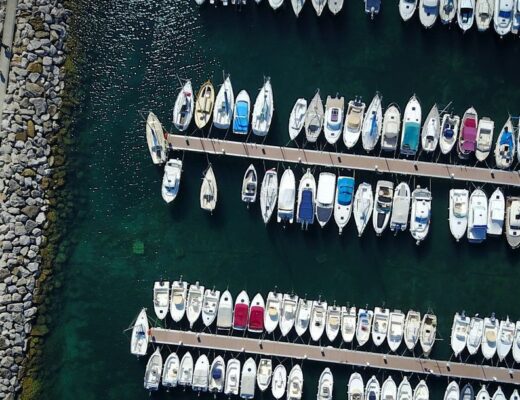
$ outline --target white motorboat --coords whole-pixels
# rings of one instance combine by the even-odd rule
[[[163,369],[162,378],[162,386],[168,388],[172,388],[177,386],[178,379],[179,373],[180,363],[178,355],[173,351],[166,359]]]
[[[380,398],[381,391],[379,382],[375,376],[373,375],[368,381],[365,388],[365,399],[369,400],[372,399],[379,400]]]
[[[261,358],[259,362],[256,378],[257,378],[257,384],[261,392],[264,392],[269,386],[271,382],[272,376],[272,363],[271,359]]]
[[[382,99],[378,92],[376,93],[367,110],[365,117],[363,121],[362,130],[362,140],[363,148],[368,152],[373,150],[378,142],[381,135],[382,127],[382,105],[381,103]]]
[[[207,211],[211,212],[215,209],[217,201],[218,196],[218,192],[216,180],[211,164],[210,164],[205,172],[203,176],[200,194],[200,203],[201,209]]]
[[[319,175],[316,199],[316,218],[321,227],[324,227],[330,219],[334,210],[334,203],[336,184],[336,178],[335,174],[328,172],[323,172]]]
[[[354,338],[356,330],[356,307],[349,307],[341,306],[341,328],[342,340],[346,343],[351,343]]]
[[[419,0],[419,16],[421,24],[426,28],[431,28],[435,23],[438,17],[439,13],[439,0]]]
[[[447,387],[443,398],[445,400],[460,400],[460,391],[459,386],[456,381],[452,381]]]
[[[348,386],[348,400],[364,400],[364,384],[362,376],[358,373],[354,373],[350,375]]]
[[[475,153],[477,160],[483,162],[489,155],[491,151],[493,138],[494,128],[494,121],[487,117],[482,117],[479,122],[477,133],[477,143]]]
[[[216,128],[221,129],[227,130],[230,126],[233,119],[233,113],[235,101],[234,94],[230,78],[231,77],[227,76],[219,90],[216,97],[215,104],[213,112],[213,124]]]
[[[451,332],[451,347],[455,357],[458,357],[466,347],[467,339],[469,331],[470,319],[463,311],[460,315],[457,311],[454,317]]]
[[[423,352],[425,356],[429,356],[436,339],[437,321],[437,317],[432,314],[428,313],[424,315],[422,322],[420,330],[419,339]]]
[[[520,246],[520,197],[508,197],[506,201],[505,231],[507,241],[511,248],[515,249]]]
[[[494,12],[493,19],[494,28],[497,33],[500,37],[506,36],[511,30],[513,22],[514,0],[495,0]]]
[[[406,376],[404,376],[400,384],[399,385],[397,393],[397,399],[400,400],[407,400],[412,399],[413,393],[412,388]]]
[[[303,374],[300,366],[297,364],[292,367],[292,368],[289,374],[287,385],[287,400],[301,400],[302,396],[303,386]]]
[[[330,11],[333,15],[337,15],[341,10],[343,6],[344,0],[328,0],[327,4]]]
[[[249,307],[250,301],[247,292],[243,290],[239,294],[236,299],[233,314],[233,329],[243,331],[248,327],[249,311]]]
[[[511,33],[514,35],[518,35],[520,30],[520,2],[517,0],[515,2],[513,13],[513,20],[512,24]]]
[[[358,232],[358,236],[362,235],[370,219],[371,214],[372,214],[374,199],[371,185],[364,182],[359,185],[354,198],[353,212]]]
[[[334,218],[339,230],[340,235],[349,221],[352,213],[352,207],[355,182],[353,177],[338,176],[337,180],[336,191],[334,202]]]
[[[317,301],[313,301],[310,317],[310,321],[309,326],[310,334],[313,341],[319,341],[321,338],[325,329],[326,321],[327,302],[319,300]]]
[[[366,105],[361,99],[356,97],[354,100],[349,101],[347,110],[345,120],[343,131],[343,139],[345,146],[349,149],[355,146],[357,143],[361,134],[362,127]]]
[[[194,118],[195,124],[198,129],[202,129],[208,124],[210,120],[212,115],[215,102],[215,89],[210,81],[206,81],[201,87],[198,92],[195,103]]]
[[[249,120],[251,109],[251,101],[248,93],[244,90],[241,90],[238,95],[235,102],[233,114],[233,123],[232,125],[234,134],[243,135],[247,135],[249,132]]]
[[[518,400],[520,399],[520,395],[518,391],[518,389],[514,389],[514,390],[510,397],[510,400]]]
[[[138,315],[136,319],[132,328],[131,340],[130,347],[131,354],[138,356],[144,356],[147,352],[148,345],[149,339],[149,324],[147,316],[146,310],[147,309],[143,308]]]
[[[517,321],[515,325],[514,340],[513,338],[512,352],[515,363],[520,363],[520,321]]]
[[[390,221],[390,231],[397,232],[406,230],[408,225],[408,220],[410,212],[411,195],[411,191],[409,186],[406,182],[402,182],[397,185],[394,191],[394,195],[392,205],[392,211]]]
[[[510,168],[514,160],[515,156],[515,152],[516,146],[512,122],[510,117],[508,118],[497,139],[494,152],[495,156],[495,160],[497,168],[504,169]]]
[[[166,316],[168,312],[169,307],[170,283],[167,281],[157,281],[154,283],[153,294],[153,298],[154,310],[156,315],[159,320],[163,320]]]
[[[225,378],[226,374],[225,370],[226,368],[224,359],[220,356],[217,356],[213,361],[210,368],[209,373],[209,381],[208,390],[213,393],[220,393],[224,390]]]
[[[459,128],[460,124],[460,117],[453,114],[445,113],[442,119],[440,135],[439,146],[442,154],[446,154],[450,153],[454,146],[457,141]]]
[[[470,355],[474,355],[479,351],[482,340],[484,329],[484,320],[477,315],[471,318],[468,333],[467,339],[466,346]]]
[[[498,328],[499,324],[498,320],[495,317],[494,313],[489,317],[484,318],[484,323],[482,339],[481,348],[482,353],[485,359],[488,360],[492,359],[496,353],[497,347]]]
[[[239,394],[240,381],[241,365],[240,361],[235,358],[231,358],[233,359],[228,360],[226,370],[225,382],[224,389],[224,394],[228,396],[235,395],[235,396]]]
[[[333,381],[333,376],[329,368],[325,368],[321,374],[319,379],[317,396],[317,400],[332,400],[334,380]]]
[[[282,301],[281,313],[279,325],[282,336],[286,336],[292,329],[295,323],[298,304],[298,296],[293,294],[292,295],[284,294]]]
[[[273,95],[270,78],[267,78],[257,97],[253,109],[251,123],[253,133],[258,136],[266,136],[269,131],[274,111],[274,104]]]
[[[201,286],[198,281],[194,284],[191,284],[188,291],[187,304],[186,315],[188,320],[190,324],[190,328],[192,328],[194,324],[198,319],[201,314],[202,308],[203,296],[204,290],[204,286]]]
[[[429,395],[429,390],[427,385],[425,381],[421,380],[418,384],[414,390],[413,399],[414,400],[429,400],[430,396]]]
[[[266,311],[264,315],[264,326],[267,333],[272,333],[278,326],[280,318],[281,307],[282,303],[283,295],[280,293],[273,292],[269,292],[267,297],[266,306]]]
[[[144,388],[149,391],[158,391],[161,380],[163,364],[162,356],[158,347],[150,357],[147,363],[144,378]]]
[[[296,17],[298,17],[305,3],[305,0],[291,0],[292,7]]]
[[[467,383],[461,390],[460,395],[460,400],[473,400],[475,399],[474,390],[471,384]]]
[[[491,398],[484,384],[479,391],[476,396],[476,400],[490,400]]]
[[[505,198],[500,188],[497,188],[492,194],[489,199],[488,209],[487,232],[488,235],[493,235],[497,236],[502,235],[505,215]]]
[[[192,381],[192,390],[198,392],[205,392],[208,390],[209,380],[209,362],[208,358],[205,354],[201,354],[198,358],[195,364]]]
[[[244,399],[252,399],[254,398],[256,383],[256,374],[257,368],[256,363],[253,358],[250,357],[245,361],[242,369],[240,385],[240,397]]]
[[[380,236],[386,228],[390,219],[392,209],[393,195],[393,182],[381,180],[377,182],[375,200],[373,210],[373,216],[372,218],[373,226],[377,236]]]
[[[457,21],[460,28],[464,33],[473,26],[475,18],[475,0],[458,0]]]
[[[405,322],[404,333],[404,339],[406,346],[409,350],[413,350],[415,347],[419,339],[421,322],[421,316],[419,312],[410,309],[407,313]]]
[[[468,222],[469,196],[469,191],[465,189],[451,189],[449,193],[450,198],[449,209],[449,224],[451,233],[458,242],[466,233]]]
[[[246,171],[244,175],[242,184],[241,197],[242,201],[248,204],[256,202],[258,182],[258,178],[256,170],[253,164],[250,164]]]
[[[458,139],[457,150],[459,158],[463,159],[467,159],[476,149],[476,142],[478,119],[478,115],[476,111],[473,107],[469,107],[464,114],[462,119],[461,126],[459,130],[459,135]]]
[[[389,376],[383,383],[381,387],[381,399],[385,400],[388,399],[392,399],[392,400],[397,398],[397,386],[395,382],[391,376]]]
[[[312,307],[312,301],[300,298],[298,302],[296,313],[295,326],[295,330],[298,336],[302,336],[307,330],[309,326]]]
[[[291,140],[295,140],[299,135],[303,127],[307,110],[307,100],[303,98],[298,98],[290,114],[288,130],[289,132],[289,136]],[[292,0],[292,2],[300,0]]]
[[[356,339],[360,347],[367,343],[370,337],[371,328],[372,326],[373,312],[374,311],[360,308],[358,312],[357,324],[356,331]]]
[[[384,113],[382,130],[381,141],[381,149],[385,151],[395,151],[397,148],[399,136],[400,127],[401,123],[401,116],[399,108],[395,104],[391,104]],[[402,1],[406,3],[406,0]]]
[[[264,299],[260,293],[257,293],[252,299],[249,311],[248,331],[254,333],[262,333],[264,329],[265,305]]]
[[[418,186],[412,193],[411,221],[410,222],[410,231],[417,244],[418,244],[427,237],[431,219],[431,203],[432,199],[430,191],[425,188],[421,188]]]
[[[271,7],[273,10],[277,10],[283,4],[284,0],[269,0],[269,3]]]
[[[471,194],[469,202],[468,227],[467,233],[468,239],[470,243],[482,243],[486,238],[487,232],[488,202],[486,194],[480,189],[476,189]]]
[[[231,329],[233,316],[233,300],[230,292],[227,290],[222,293],[220,298],[219,303],[217,315],[217,329],[222,330],[227,330]]]
[[[341,308],[335,305],[329,305],[326,312],[326,335],[330,342],[334,342],[340,330],[341,324]]]
[[[281,364],[276,366],[273,372],[273,375],[271,389],[273,397],[278,400],[282,398],[286,391],[287,381],[287,375],[286,368]]]
[[[375,307],[373,318],[372,335],[372,340],[377,348],[386,340],[388,328],[389,318],[389,309],[380,307]]]
[[[271,217],[276,206],[278,195],[278,178],[276,169],[273,168],[267,171],[264,176],[261,186],[260,195],[260,206],[263,220],[266,225]]]
[[[417,153],[419,145],[420,133],[422,117],[422,113],[421,106],[417,98],[414,94],[408,102],[404,111],[400,145],[400,154],[407,156],[413,156]]]
[[[175,127],[180,131],[185,131],[188,127],[193,117],[194,109],[194,99],[192,85],[190,80],[187,80],[178,95],[175,102],[173,112],[173,122]]]
[[[295,177],[293,171],[289,168],[287,168],[282,175],[280,182],[278,195],[277,212],[277,222],[287,222],[292,224],[294,219],[294,213],[296,190],[296,184]]]
[[[335,144],[341,136],[343,131],[344,111],[344,98],[336,96],[335,99],[328,95],[326,102],[325,110],[324,131],[325,138],[329,144]],[[334,1],[339,1],[337,0],[328,0],[329,4]]]
[[[182,358],[180,362],[179,372],[178,379],[178,386],[186,387],[187,386],[191,386],[192,382],[193,374],[193,369],[194,365],[192,356],[190,352],[186,352]]]
[[[387,338],[387,342],[389,347],[392,352],[396,352],[400,345],[401,345],[404,333],[405,321],[405,317],[404,313],[399,310],[395,310],[389,314],[389,318]]]
[[[500,321],[498,333],[497,350],[497,354],[500,361],[503,361],[509,353],[512,347],[515,329],[515,324],[509,320],[509,317],[506,318],[508,319]]]
[[[324,8],[327,3],[327,0],[312,0],[312,4],[316,12],[317,16],[321,16],[322,13]]]
[[[421,142],[423,150],[428,153],[436,150],[440,137],[440,118],[438,109],[436,103],[434,105],[425,119],[421,134]]]
[[[299,185],[298,194],[297,223],[301,225],[302,229],[307,229],[308,226],[313,224],[316,206],[316,183],[309,167],[300,181]]]
[[[204,293],[202,309],[202,318],[203,324],[207,327],[211,326],[215,320],[217,315],[219,301],[220,299],[220,291],[215,289],[209,290],[211,289],[206,289]]]
[[[175,199],[177,195],[179,190],[182,170],[182,161],[178,159],[172,159],[167,161],[164,169],[164,173],[162,183],[161,192],[163,200],[167,203],[171,202]]]
[[[439,15],[440,19],[443,24],[451,24],[456,15],[458,10],[457,5],[457,0],[440,0],[439,7]]]
[[[506,400],[506,398],[500,386],[496,389],[496,390],[494,394],[493,395],[492,400]]]
[[[163,128],[160,122],[154,113],[150,112],[148,115],[146,123],[146,135],[147,143],[149,150],[153,163],[157,165],[162,164],[167,161],[167,144],[165,139],[164,132]]]
[[[309,105],[306,112],[304,125],[305,127],[306,138],[309,143],[315,143],[320,135],[323,126],[324,120],[324,110],[322,101],[318,90]]]
[[[399,3],[399,11],[400,15],[403,20],[403,21],[407,21],[411,19],[415,12],[417,7],[417,4],[418,0],[400,0]]]
[[[475,17],[476,23],[478,30],[482,32],[488,30],[493,18],[494,10],[494,6],[495,0],[477,0],[476,3]]]

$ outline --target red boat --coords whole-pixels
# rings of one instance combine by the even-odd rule
[[[462,121],[461,128],[459,138],[458,149],[459,157],[464,159],[469,157],[471,153],[474,153],[476,148],[477,135],[478,117],[476,110],[472,107],[465,111]]]
[[[252,301],[249,314],[249,322],[248,331],[255,333],[259,333],[263,332],[264,328],[264,318],[265,304],[263,299],[260,293],[255,295]]]
[[[236,330],[244,330],[248,327],[249,305],[249,298],[246,292],[242,291],[238,296],[236,300],[235,305],[233,319],[233,328]]]

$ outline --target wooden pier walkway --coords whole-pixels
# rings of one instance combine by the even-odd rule
[[[235,352],[301,360],[309,360],[363,367],[399,371],[409,374],[413,373],[464,379],[520,385],[520,370],[474,364],[468,364],[402,356],[336,348],[286,342],[280,342],[233,336],[210,334],[187,331],[169,330],[161,328],[151,328],[152,343],[206,349]]]
[[[359,170],[372,171],[383,173],[420,176],[479,183],[489,183],[495,185],[520,186],[520,173],[516,171],[509,171],[459,165],[454,165],[431,162],[342,153],[267,145],[226,140],[169,134],[168,141],[172,149],[210,154],[216,154],[247,158],[293,163]]]

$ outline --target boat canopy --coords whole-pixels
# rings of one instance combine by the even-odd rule
[[[476,146],[476,138],[477,134],[476,121],[474,118],[469,118],[465,120],[464,126],[462,132],[462,141],[463,139],[462,149],[465,151],[474,151]]]
[[[355,182],[353,178],[346,177],[338,179],[338,203],[343,206],[351,205],[352,201],[352,194],[353,196]]]
[[[512,16],[512,11],[508,11],[500,10],[499,13],[499,17],[506,19],[510,19]]]
[[[294,206],[295,190],[294,188],[283,188],[285,189],[281,190],[279,194],[278,205],[279,210],[293,210]]]
[[[420,130],[420,124],[416,122],[406,122],[405,126],[401,148],[401,150],[404,154],[413,155],[417,152],[419,142]]]
[[[454,134],[454,130],[450,127],[444,129],[443,134],[444,137],[448,139],[449,139],[453,138]]]
[[[379,11],[381,4],[381,0],[366,0],[366,9],[369,10]]]
[[[314,216],[313,201],[314,203],[313,196],[313,191],[309,189],[304,189],[302,193],[302,198],[299,210],[299,222],[312,223]]]
[[[264,327],[264,308],[260,306],[252,306],[251,309],[249,319],[249,329],[252,330],[258,331],[262,331]]]
[[[236,105],[236,116],[233,122],[233,130],[238,133],[247,134],[249,122],[248,120],[249,110],[248,103],[244,101],[239,101]]]
[[[513,137],[512,132],[504,130],[501,135],[500,138],[499,144],[502,145],[507,145],[510,147],[514,146],[513,145]]]
[[[237,328],[243,328],[243,329],[247,326],[248,316],[248,305],[244,304],[238,304],[235,306],[234,315],[234,327]]]

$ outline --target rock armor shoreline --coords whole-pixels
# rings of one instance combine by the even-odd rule
[[[52,149],[62,126],[62,114],[68,23],[71,14],[60,1],[40,0],[19,0],[16,15],[16,25],[9,76],[0,133],[0,243],[2,251],[0,259],[0,399],[14,399],[20,392],[22,367],[27,354],[29,337],[36,322],[38,299],[42,294],[37,281],[42,273],[42,251],[48,243],[47,229],[56,217],[53,211],[53,172],[64,164],[64,157]]]

